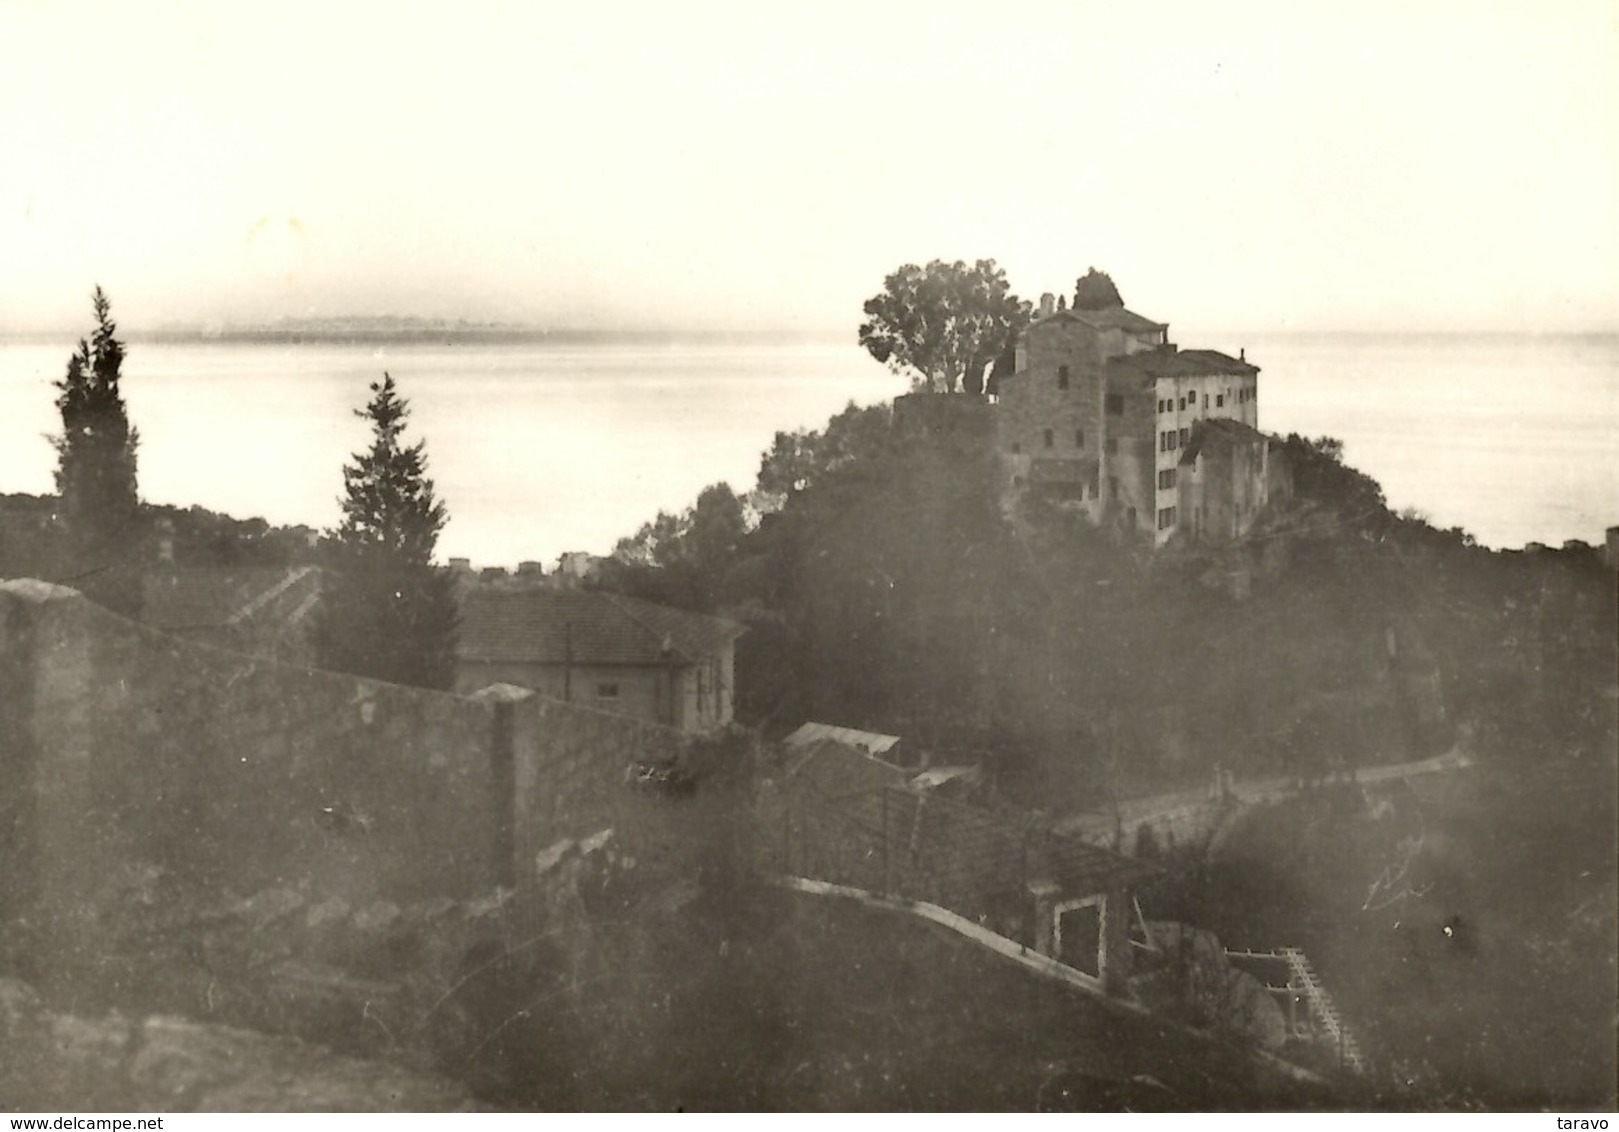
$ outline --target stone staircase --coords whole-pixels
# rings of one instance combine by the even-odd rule
[[[1287,991],[1303,998],[1313,1019],[1328,1041],[1338,1052],[1340,1064],[1358,1073],[1364,1073],[1366,1069],[1365,1057],[1356,1039],[1339,1012],[1335,1003],[1305,953],[1297,947],[1282,947],[1269,952],[1227,950],[1227,956],[1235,958],[1278,961],[1286,964],[1288,971]]]
[[[1340,1015],[1333,1000],[1323,985],[1309,960],[1301,949],[1290,947],[1279,948],[1279,953],[1288,963],[1292,982],[1302,991],[1310,1009],[1339,1051],[1341,1063],[1360,1073],[1365,1072],[1365,1061],[1357,1041]]]

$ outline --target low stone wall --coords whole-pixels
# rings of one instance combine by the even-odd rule
[[[19,788],[8,804],[6,841],[14,857],[0,886],[0,911],[31,921],[56,957],[95,961],[97,915],[110,880],[137,863],[185,895],[230,898],[278,885],[296,888],[313,901],[336,898],[355,904],[463,894],[486,888],[496,879],[495,837],[492,707],[487,704],[244,657],[176,639],[122,620],[70,591],[37,583],[8,583],[0,588],[0,660],[7,697],[0,724],[8,782]]]
[[[0,961],[59,986],[105,970],[113,919],[159,905],[201,918],[270,891],[306,909],[400,907],[526,887],[548,850],[610,832],[614,854],[632,866],[690,876],[710,863],[747,800],[729,787],[744,752],[728,750],[712,767],[697,765],[726,744],[695,744],[666,728],[508,688],[469,699],[237,655],[140,627],[97,607],[72,591],[36,582],[0,582],[0,770],[10,788],[0,794],[0,846],[7,862],[0,889]]]

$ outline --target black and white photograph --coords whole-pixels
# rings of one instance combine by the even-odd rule
[[[1609,0],[1342,0],[690,3],[0,0],[0,1106],[15,1127],[74,1128],[61,1114],[111,1114],[138,1130],[190,1113],[414,1113],[476,1123],[503,1113],[1556,1113],[1598,1129],[1619,1100],[1619,11]]]

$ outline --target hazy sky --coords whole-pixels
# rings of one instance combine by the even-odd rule
[[[1065,289],[1092,263],[1112,272],[1132,307],[1176,323],[1245,328],[1619,329],[1619,6],[1608,0],[1414,0],[1337,3],[708,3],[37,3],[0,1],[0,328],[84,326],[91,285],[106,285],[126,333],[167,322],[380,313],[533,321],[556,326],[690,325],[852,334],[862,300],[905,260],[996,257],[1022,294]]]

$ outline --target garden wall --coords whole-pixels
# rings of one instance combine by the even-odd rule
[[[206,911],[271,890],[291,890],[303,905],[359,909],[473,897],[499,886],[520,888],[548,847],[612,830],[614,846],[646,863],[690,872],[712,840],[708,811],[735,796],[698,800],[686,770],[675,771],[680,736],[652,724],[545,699],[516,689],[470,698],[412,689],[229,653],[132,624],[66,589],[33,581],[0,582],[0,824],[0,928],[25,927],[31,961],[64,973],[94,965],[105,956],[110,906],[132,900]]]

